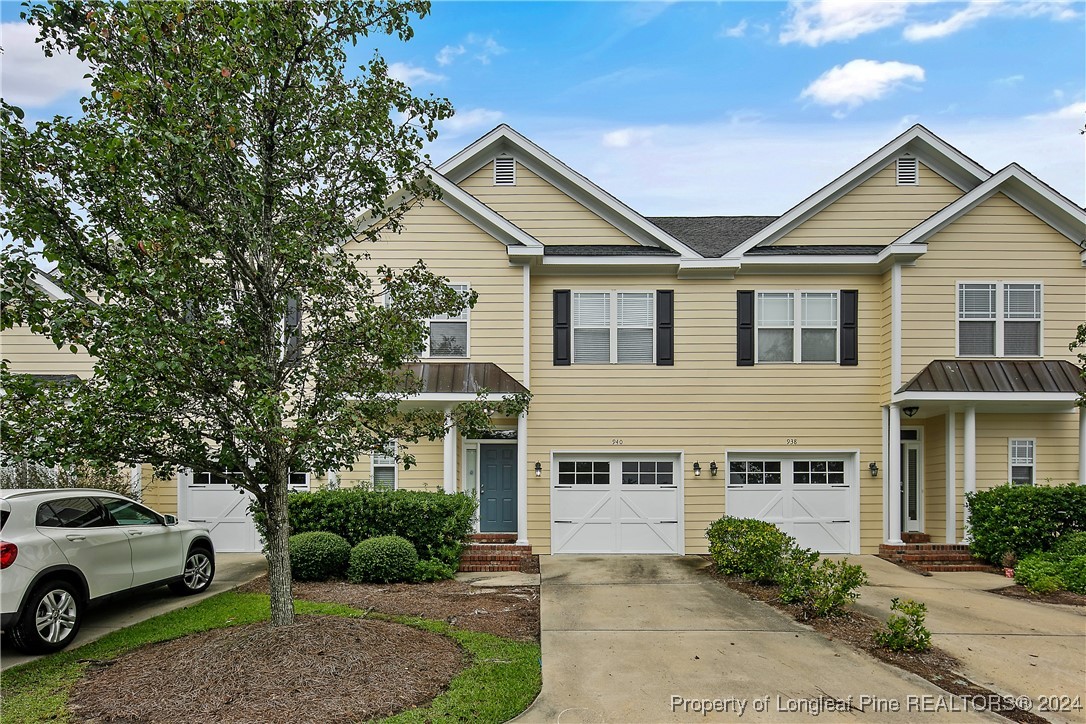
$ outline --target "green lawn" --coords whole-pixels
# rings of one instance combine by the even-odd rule
[[[270,617],[267,595],[225,592],[196,604],[128,627],[78,648],[47,656],[2,673],[0,722],[68,721],[69,714],[66,708],[69,690],[80,679],[87,664],[79,660],[109,660],[145,644],[163,641],[207,630],[262,621]],[[535,644],[512,641],[488,634],[460,630],[442,622],[369,613],[369,617],[396,622],[444,635],[456,640],[472,657],[472,664],[453,679],[448,689],[427,707],[403,712],[384,721],[391,722],[504,722],[521,712],[533,701],[541,686],[540,648]],[[297,613],[336,615],[355,617],[367,614],[347,606],[299,601],[295,603]]]

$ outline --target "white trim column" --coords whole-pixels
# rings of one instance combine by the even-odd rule
[[[945,463],[946,467],[946,506],[945,537],[947,544],[958,541],[956,530],[956,441],[956,412],[949,408],[945,415],[946,439]]]
[[[963,485],[965,494],[976,491],[976,410],[973,405],[965,409],[964,413],[963,436]],[[966,504],[963,510],[963,534],[961,542],[966,543],[968,539],[969,508]]]
[[[518,415],[517,438],[517,457],[518,463],[517,486],[517,545],[528,545],[528,515],[527,506],[528,490],[528,462],[527,447],[528,443],[527,428],[527,413],[523,412]]]
[[[1086,485],[1086,406],[1079,407],[1079,485]]]
[[[901,436],[901,407],[897,404],[891,404],[889,408],[889,426],[888,461],[886,475],[887,496],[888,536],[887,543],[892,544],[901,544],[902,521],[901,510]]]
[[[446,433],[444,439],[443,464],[443,484],[445,492],[451,494],[456,492],[456,485],[457,441],[458,435],[457,428],[450,413],[446,413],[445,419]]]
[[[132,464],[130,471],[130,491],[131,495],[134,499],[139,500],[142,492],[142,465],[138,464]]]

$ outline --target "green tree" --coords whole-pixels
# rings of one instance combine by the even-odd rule
[[[410,39],[412,18],[429,12],[423,0],[238,3],[59,0],[24,6],[23,17],[37,28],[44,53],[75,53],[88,65],[92,87],[78,118],[58,117],[29,126],[21,109],[1,103],[0,140],[4,149],[0,219],[7,247],[2,262],[2,328],[25,323],[62,347],[85,348],[96,359],[93,378],[67,385],[44,383],[1,367],[5,459],[64,466],[150,463],[163,476],[182,468],[228,474],[230,482],[251,492],[266,515],[272,621],[280,626],[293,620],[286,505],[288,471],[344,469],[393,438],[412,442],[445,434],[444,415],[401,405],[418,384],[399,371],[422,350],[428,330],[421,319],[472,305],[419,263],[406,270],[379,268],[375,278],[362,271],[364,253],[350,254],[342,242],[396,232],[409,205],[437,194],[424,181],[422,145],[435,137],[434,123],[453,113],[446,99],[417,97],[392,77],[378,54],[356,72],[347,67],[345,47],[378,33]],[[71,298],[51,300],[31,282],[39,252],[53,264]],[[473,402],[456,408],[453,419],[469,428],[486,428],[487,410]],[[489,407],[513,415],[527,404],[518,397]]]
[[[1086,380],[1086,323],[1083,323],[1078,326],[1075,340],[1069,344],[1069,349],[1073,352],[1077,351],[1077,355],[1081,369],[1081,376]],[[1086,406],[1086,393],[1082,393],[1078,402],[1079,406]]]

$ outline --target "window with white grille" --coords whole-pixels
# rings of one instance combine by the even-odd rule
[[[1009,444],[1009,477],[1013,485],[1033,485],[1035,481],[1035,439],[1010,439]]]
[[[839,305],[837,292],[758,292],[756,308],[756,331],[757,361],[761,363],[774,362],[837,362],[839,349],[838,339]]]
[[[1042,289],[1039,283],[993,283],[958,283],[958,355],[963,357],[982,356],[1041,356]]]
[[[511,186],[516,185],[516,163],[514,157],[503,155],[495,158],[493,166],[494,168],[494,176],[493,181],[494,185],[500,185]]]
[[[604,292],[574,292],[573,297],[572,334],[574,364],[653,364],[655,359],[655,292],[628,292],[608,291]]]
[[[896,182],[898,186],[909,185],[914,186],[919,185],[918,162],[916,158],[912,157],[902,157],[897,159],[896,166]]]
[[[459,315],[452,316],[444,314],[429,319],[429,330],[428,353],[430,357],[469,357],[468,322],[469,310],[466,306]],[[449,284],[450,288],[464,295],[469,293],[469,284]]]
[[[371,463],[372,467],[371,478],[373,490],[392,490],[396,489],[397,473],[397,468],[395,456],[396,450],[396,442],[391,442],[381,451],[371,454]]]

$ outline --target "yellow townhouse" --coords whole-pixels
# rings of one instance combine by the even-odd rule
[[[353,485],[462,491],[479,496],[479,533],[541,553],[703,553],[705,526],[725,513],[771,520],[806,545],[828,553],[867,553],[917,532],[936,542],[961,542],[966,532],[964,493],[1003,484],[1086,483],[1086,417],[1074,404],[1086,386],[1067,346],[1086,317],[1086,212],[1015,164],[992,174],[920,125],[908,130],[779,217],[644,217],[504,124],[429,172],[442,200],[418,201],[406,215],[401,232],[356,249],[370,253],[366,264],[406,267],[420,259],[458,288],[478,292],[478,303],[459,317],[430,319],[430,343],[417,368],[425,386],[411,404],[447,408],[478,395],[531,391],[532,407],[518,419],[497,420],[497,431],[480,440],[451,429],[444,440],[411,446],[419,465],[404,471],[382,454],[319,481],[299,472],[296,486]],[[204,473],[185,473],[167,493],[182,516],[209,522],[221,550],[258,550],[259,543],[236,490]],[[55,369],[48,354],[20,349],[18,363],[27,369]]]

